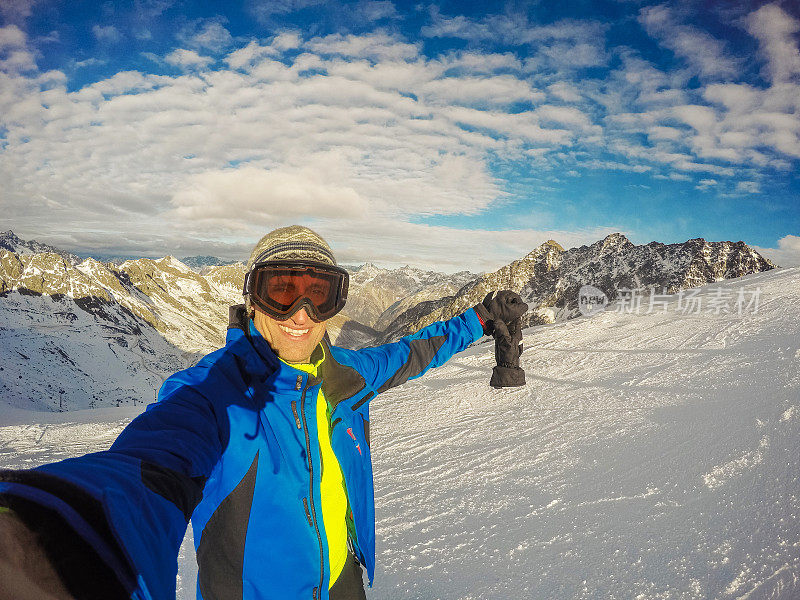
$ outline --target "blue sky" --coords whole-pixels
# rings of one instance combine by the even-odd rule
[[[277,226],[301,222],[324,234],[343,263],[408,264],[445,271],[494,269],[520,257],[550,238],[567,247],[590,243],[619,230],[635,243],[680,242],[696,237],[747,242],[781,265],[800,264],[800,11],[796,2],[477,2],[401,3],[388,0],[198,2],[159,0],[102,3],[7,0],[0,5],[0,197],[4,228],[81,253],[112,255],[210,254],[241,259],[260,235]]]

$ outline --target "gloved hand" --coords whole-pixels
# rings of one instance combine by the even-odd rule
[[[524,371],[520,366],[519,357],[523,350],[521,317],[527,311],[528,306],[522,299],[520,295],[509,290],[501,290],[495,296],[493,291],[487,294],[482,303],[475,306],[476,312],[479,316],[484,328],[484,334],[493,335],[495,342],[495,354],[497,365],[493,369],[490,385],[496,388],[526,385]]]
[[[495,340],[495,353],[497,365],[507,368],[520,368],[520,356],[523,350],[521,327],[521,319],[517,318],[508,326],[500,320],[495,324],[495,330],[493,335]]]
[[[485,335],[492,335],[496,322],[500,321],[504,322],[507,326],[520,317],[528,310],[528,305],[524,302],[519,294],[509,290],[500,290],[495,297],[494,292],[490,291],[486,296],[481,304],[479,304],[474,307],[482,322]]]
[[[525,385],[525,372],[520,366],[520,356],[523,350],[521,326],[521,320],[519,316],[507,326],[502,320],[497,320],[494,325],[495,353],[497,365],[493,369],[490,386],[497,388],[519,386]]]

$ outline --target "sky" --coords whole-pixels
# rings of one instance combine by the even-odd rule
[[[409,265],[441,271],[491,271],[523,256],[550,238],[570,249],[620,231],[635,243],[677,243],[692,239],[744,241],[780,265],[800,265],[800,6],[795,0],[760,2],[610,0],[404,3],[387,0],[251,0],[216,2],[177,0],[86,1],[0,0],[0,228],[84,255],[120,256],[213,255],[228,259],[245,259],[256,240],[273,228],[297,223],[309,226],[326,238],[342,264]]]

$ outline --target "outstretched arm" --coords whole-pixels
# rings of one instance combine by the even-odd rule
[[[160,400],[129,424],[109,450],[45,465],[32,470],[0,471],[0,505],[12,509],[3,519],[6,536],[0,536],[0,556],[12,554],[8,548],[20,543],[36,559],[29,564],[39,564],[42,551],[66,589],[80,598],[157,598],[174,596],[178,552],[192,511],[201,497],[205,481],[222,451],[225,414],[220,415],[212,403],[188,386],[171,386],[169,380],[162,389]],[[20,571],[18,561],[1,560],[0,568],[16,573],[11,580],[23,585],[32,578],[37,584],[44,567]]]
[[[362,349],[354,352],[360,365],[359,371],[363,374],[369,386],[378,394],[422,375],[429,369],[441,365],[484,335],[484,330],[481,319],[473,307],[463,313],[448,320],[435,322],[410,335],[406,336],[395,342],[374,347]]]
[[[507,290],[502,290],[496,294],[489,292],[483,302],[448,320],[433,323],[413,334],[402,338],[396,342],[350,352],[351,361],[358,364],[358,370],[364,377],[369,388],[377,394],[424,374],[428,369],[442,365],[454,355],[485,335],[494,335],[497,323],[503,331],[506,324],[516,323],[518,329],[520,316],[529,308],[517,293]],[[521,377],[516,377],[512,383],[503,378],[503,385],[518,385]],[[518,365],[518,354],[521,349],[518,344],[517,363],[514,375],[521,371]],[[499,365],[492,375],[495,383],[497,369],[508,369]],[[355,406],[371,398],[373,394],[369,394]],[[524,383],[524,372],[520,381]]]

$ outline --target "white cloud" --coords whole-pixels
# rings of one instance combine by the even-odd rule
[[[739,61],[726,53],[724,43],[708,34],[694,27],[680,23],[673,11],[665,5],[642,8],[639,19],[648,34],[689,64],[696,73],[705,78],[728,78],[736,75],[740,67]]]
[[[245,47],[235,50],[226,56],[225,61],[232,69],[240,69],[249,66],[262,59],[269,56],[277,56],[278,52],[270,45],[263,46],[256,41],[252,39]]]
[[[800,74],[800,52],[795,34],[800,30],[800,21],[787,13],[776,2],[761,7],[747,16],[745,23],[748,32],[758,40],[760,54],[767,62],[765,67],[766,73],[773,83],[796,81],[796,77]]]
[[[554,42],[543,45],[538,56],[525,62],[528,70],[535,71],[545,64],[558,69],[578,69],[605,65],[609,59],[602,47],[596,41],[575,43],[570,41],[568,42]]]
[[[477,21],[463,16],[447,17],[440,14],[438,8],[430,7],[431,24],[421,28],[422,35],[428,37],[459,38],[475,42],[493,42],[506,46],[511,45],[530,46],[535,51],[532,57],[526,60],[527,69],[534,72],[547,68],[581,68],[606,64],[609,58],[604,49],[607,24],[569,19],[546,25],[531,23],[523,15],[490,15]]]
[[[614,161],[608,161],[596,159],[589,160],[584,160],[580,161],[580,165],[583,167],[600,170],[609,171],[618,171],[640,173],[652,171],[652,167],[648,165],[622,163]]]
[[[161,15],[166,10],[175,4],[177,0],[137,0],[134,4],[134,11],[138,18],[142,20],[147,20],[155,18]]]
[[[685,131],[675,127],[662,126],[658,125],[654,125],[647,128],[647,134],[649,139],[657,141],[662,140],[666,140],[678,142],[685,138]]]
[[[77,68],[81,68],[93,66],[97,65],[106,64],[106,61],[94,57],[90,57],[90,58],[80,61],[75,62],[74,65]]]
[[[25,46],[26,40],[26,36],[20,28],[15,25],[10,25],[0,28],[0,51],[6,50],[10,48],[21,48]]]
[[[456,104],[471,105],[475,104],[496,105],[507,105],[516,102],[537,102],[543,100],[545,95],[532,89],[528,83],[511,76],[501,75],[493,77],[457,77],[434,79],[427,82],[416,90],[417,94],[433,103],[449,105]]]
[[[202,68],[214,62],[212,58],[199,55],[196,51],[185,49],[177,49],[165,56],[164,60],[169,64],[183,68]]]
[[[30,52],[23,50],[12,50],[5,55],[0,61],[0,71],[13,72],[28,72],[37,70],[37,66],[35,60],[34,55]]]
[[[502,70],[521,71],[523,67],[522,63],[516,56],[509,52],[501,53],[466,51],[458,51],[444,56],[440,60],[446,69],[457,70],[459,74],[465,73],[470,74],[492,74]]]
[[[458,15],[454,17],[444,17],[439,14],[438,6],[432,5],[430,11],[433,23],[422,27],[421,32],[423,36],[429,37],[458,38],[476,41],[492,40],[498,37],[486,21],[476,21],[462,15]]]
[[[724,106],[727,111],[739,113],[747,113],[754,109],[761,104],[761,91],[747,84],[743,84],[727,83],[728,84],[713,84],[706,87],[703,92],[704,98],[709,101]]]
[[[312,164],[306,167],[294,170],[278,169],[270,170],[247,167],[235,169],[209,171],[192,176],[173,194],[172,203],[175,208],[166,214],[166,218],[174,218],[212,226],[224,225],[229,230],[239,226],[246,230],[253,225],[269,226],[284,220],[295,220],[305,217],[328,218],[350,218],[364,215],[368,209],[368,202],[349,186],[336,184],[327,176],[331,173],[330,169],[320,168],[321,164]]]
[[[101,42],[108,43],[115,43],[121,40],[122,36],[118,29],[112,25],[103,26],[99,25],[93,25],[92,31],[96,39]]]
[[[193,22],[188,25],[179,33],[178,38],[183,44],[192,49],[199,50],[207,50],[213,52],[219,52],[232,44],[233,39],[230,33],[222,24],[219,19],[202,19]]]
[[[345,264],[368,261],[388,267],[399,267],[408,264],[439,271],[451,272],[466,269],[476,272],[491,272],[521,258],[549,239],[557,240],[565,249],[592,243],[622,229],[613,227],[598,227],[575,231],[523,228],[500,230],[468,229],[434,226],[398,221],[380,220],[357,224],[357,236],[353,227],[344,221],[311,223],[309,224],[332,245],[338,262]]]
[[[789,234],[779,239],[777,248],[764,248],[756,246],[751,247],[776,264],[783,267],[800,266],[800,236],[797,236]]]
[[[576,177],[589,168],[650,174],[655,178],[698,183],[701,189],[733,190],[741,177],[756,185],[760,168],[794,168],[799,149],[800,96],[789,82],[763,89],[742,83],[713,84],[696,90],[686,87],[690,72],[663,71],[627,49],[617,51],[621,61],[607,77],[575,77],[571,64],[583,61],[581,46],[594,34],[591,49],[604,48],[604,27],[570,22],[512,32],[508,20],[476,22],[526,44],[533,61],[523,62],[517,54],[474,47],[429,58],[422,48],[389,31],[310,38],[298,31],[276,31],[275,37],[251,41],[212,59],[187,46],[152,59],[184,69],[173,77],[129,71],[70,92],[62,72],[38,73],[22,29],[0,28],[0,61],[14,52],[27,53],[29,73],[19,71],[20,58],[0,83],[0,127],[8,131],[0,163],[0,181],[9,183],[3,206],[13,218],[33,225],[58,222],[62,227],[124,232],[169,222],[173,243],[196,249],[200,239],[256,239],[267,228],[293,222],[320,223],[332,233],[349,235],[350,261],[417,255],[411,263],[444,261],[460,269],[475,243],[497,244],[507,232],[476,233],[410,224],[419,215],[479,215],[510,199],[495,168],[512,165],[554,178],[562,167]],[[534,239],[591,242],[603,236],[598,232],[546,232],[530,229],[513,234],[514,246],[480,253],[481,268],[495,268],[530,251]],[[550,57],[545,49],[561,43],[574,57]],[[403,234],[439,239],[408,242]],[[737,193],[754,193],[755,187],[742,187]],[[546,71],[531,70],[536,60]],[[195,32],[212,31],[204,23]]]
[[[719,182],[714,179],[701,179],[695,187],[695,189],[702,190],[700,191],[705,191],[713,187],[717,186]]]
[[[739,181],[736,185],[735,189],[735,193],[740,194],[759,194],[762,192],[760,183],[755,181]]]
[[[11,23],[15,24],[24,22],[32,13],[33,9],[39,0],[3,0],[0,4],[0,15],[6,23]]]
[[[662,174],[658,174],[654,175],[655,179],[663,180],[682,181],[687,182],[692,181],[691,177],[683,173],[672,172],[666,175]]]
[[[306,45],[309,50],[324,55],[339,55],[354,58],[367,58],[375,60],[405,60],[417,58],[419,54],[419,45],[409,43],[381,31],[363,35],[350,34],[346,35],[336,33],[311,39]]]
[[[671,113],[674,118],[688,125],[700,133],[706,132],[713,129],[717,123],[717,118],[716,113],[711,107],[696,105],[684,105],[671,108]]]
[[[580,102],[582,98],[578,87],[569,82],[559,81],[547,87],[548,92],[560,100],[567,102]]]
[[[530,113],[520,113],[512,114],[458,107],[447,107],[443,112],[455,123],[462,123],[467,126],[485,130],[506,136],[512,136],[531,144],[562,145],[568,144],[573,137],[573,132],[562,128],[545,128],[541,127],[536,117]]]
[[[390,0],[363,0],[354,8],[363,19],[369,22],[379,21],[385,19],[397,18],[399,15],[395,6]]]
[[[15,74],[25,72],[36,71],[37,69],[35,58],[33,52],[29,51],[27,47],[27,36],[20,28],[12,24],[4,27],[0,27],[0,72],[3,72]]]
[[[588,130],[593,129],[591,120],[587,114],[576,108],[570,107],[547,105],[543,105],[535,109],[534,114],[538,116],[544,123],[551,122],[575,128],[579,130]]]
[[[289,31],[284,31],[275,36],[271,42],[271,46],[278,51],[284,51],[299,48],[301,44],[301,40],[300,36],[297,32]]]

